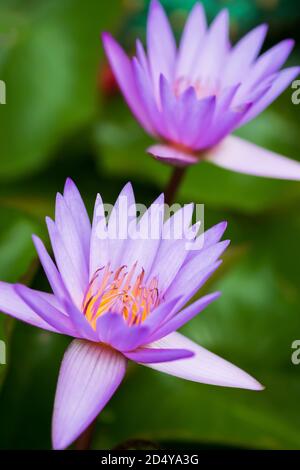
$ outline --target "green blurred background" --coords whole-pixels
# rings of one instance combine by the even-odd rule
[[[292,342],[300,337],[300,184],[255,178],[231,173],[206,164],[189,168],[177,201],[205,203],[205,227],[224,219],[229,221],[227,236],[233,241],[222,266],[205,290],[221,289],[223,296],[183,330],[191,338],[250,372],[268,387],[262,393],[225,389],[187,382],[137,366],[131,366],[123,385],[98,419],[93,448],[111,448],[122,446],[197,448],[235,448],[300,449],[300,366],[291,364]],[[99,38],[101,30],[111,30],[130,51],[137,35],[144,37],[145,15],[148,2],[141,0],[84,0],[0,0],[0,78],[7,84],[7,105],[0,105],[0,280],[20,281],[40,289],[49,289],[37,260],[31,240],[32,231],[46,237],[44,217],[53,214],[55,193],[61,191],[66,177],[71,176],[78,185],[90,211],[97,191],[103,195],[105,201],[112,202],[125,182],[133,181],[138,202],[150,203],[164,187],[170,175],[170,169],[152,160],[144,151],[150,140],[134,121],[117,90],[105,60]],[[41,331],[0,314],[0,338],[7,342],[7,366],[0,366],[0,449],[50,449],[50,426],[56,381],[62,354],[70,339]],[[284,37],[299,37],[299,3],[291,0],[237,0],[207,1],[203,2],[211,19],[221,7],[228,6],[232,19],[232,36],[236,39],[247,30],[263,21],[271,23],[267,47]],[[238,134],[267,148],[300,160],[299,122],[300,108],[292,104],[290,88],[276,103]],[[180,30],[193,1],[164,0],[176,32]],[[290,61],[292,65],[300,62],[300,41]],[[144,440],[143,444],[126,444],[131,439]]]

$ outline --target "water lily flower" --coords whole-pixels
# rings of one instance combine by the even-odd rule
[[[208,29],[204,11],[201,3],[196,3],[187,20],[178,49],[166,15],[158,0],[152,0],[147,23],[147,56],[141,42],[137,41],[136,56],[130,59],[109,33],[103,33],[103,43],[107,56],[120,88],[133,114],[147,132],[160,142],[148,148],[148,152],[161,161],[180,167],[192,165],[204,160],[233,171],[260,176],[300,180],[300,163],[283,157],[230,134],[236,129],[250,121],[258,115],[284,91],[300,72],[299,66],[280,70],[287,59],[294,45],[293,40],[284,40],[263,54],[259,55],[268,28],[264,23],[250,32],[232,48],[229,39],[229,17],[226,9],[219,14]]]
[[[219,258],[228,245],[228,241],[220,241],[227,223],[220,223],[197,237],[190,237],[193,205],[186,205],[164,222],[164,199],[162,194],[137,221],[135,214],[129,215],[136,206],[131,185],[127,184],[121,192],[107,222],[100,194],[97,196],[92,225],[78,190],[74,183],[68,178],[63,194],[57,194],[55,220],[46,219],[55,259],[55,263],[49,255],[43,243],[37,236],[33,236],[35,247],[53,293],[41,292],[19,284],[0,283],[0,310],[18,319],[43,329],[70,336],[74,338],[64,356],[58,380],[53,417],[53,445],[55,449],[63,449],[70,445],[100,413],[117,389],[124,377],[128,360],[180,377],[193,381],[223,386],[260,390],[262,386],[248,374],[200,346],[176,331],[220,296],[218,292],[206,295],[186,306],[220,264]],[[150,220],[158,236],[145,237],[144,225]],[[170,227],[176,227],[182,235],[175,238],[164,236],[170,232]],[[136,228],[137,236],[129,238],[128,219]],[[185,249],[188,238],[193,249]],[[184,219],[185,227],[180,223]]]

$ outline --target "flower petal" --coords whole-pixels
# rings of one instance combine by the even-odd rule
[[[183,118],[179,130],[179,134],[181,139],[181,143],[188,148],[195,149],[195,150],[204,148],[208,139],[207,134],[208,129],[212,128],[213,124],[213,120],[216,108],[216,96],[209,96],[200,100],[196,98],[194,90],[188,89],[180,98],[181,106],[185,112],[182,112]]]
[[[64,196],[66,203],[70,210],[73,217],[74,223],[77,229],[81,242],[86,259],[88,259],[90,248],[91,226],[90,220],[84,203],[82,199],[79,191],[77,187],[73,181],[69,177],[66,181],[64,189]]]
[[[234,110],[230,109],[225,112],[221,113],[217,116],[216,121],[212,127],[210,133],[208,130],[207,135],[205,142],[205,147],[203,144],[203,148],[210,148],[216,145],[220,142],[239,126],[242,121],[247,114],[252,108],[253,104],[251,103],[247,103],[244,105],[242,105],[240,110]]]
[[[266,92],[262,94],[261,98],[257,100],[257,101],[246,114],[243,118],[239,124],[243,125],[253,119],[270,105],[293,81],[300,73],[300,67],[292,67],[283,70],[279,72],[273,80],[273,83],[268,88]]]
[[[79,266],[74,264],[72,257],[67,249],[55,224],[48,216],[46,221],[51,242],[56,262],[58,268],[65,286],[75,304],[81,306],[86,286],[82,277],[78,270]]]
[[[176,53],[176,45],[172,30],[167,17],[163,9],[158,0],[152,0],[150,6],[147,24],[147,47],[150,66],[154,88],[155,95],[158,99],[159,93],[159,78],[162,73],[167,79],[172,79],[174,73]]]
[[[176,297],[180,296],[180,300],[178,302],[176,306],[178,312],[194,295],[195,295],[212,275],[219,267],[222,263],[222,259],[212,264],[200,271],[198,264],[195,263],[188,262],[188,269],[186,269],[186,265],[182,267],[179,274],[177,276],[178,279],[173,283],[167,291],[165,295],[166,301]]]
[[[71,258],[78,275],[81,280],[81,283],[86,285],[88,282],[88,257],[86,253],[86,249],[82,242],[81,236],[78,231],[76,224],[71,211],[62,195],[58,193],[56,198],[55,219],[55,223],[57,230],[68,253]]]
[[[61,299],[66,297],[66,293],[65,287],[60,274],[51,258],[48,253],[41,239],[33,234],[33,241],[40,260],[50,285],[54,293],[54,295]]]
[[[93,341],[98,342],[98,336],[96,332],[92,327],[88,321],[83,313],[79,310],[77,308],[68,298],[65,302],[65,307],[72,322],[74,326],[78,332],[81,337]]]
[[[156,341],[162,338],[179,329],[184,325],[191,320],[197,315],[203,311],[208,305],[220,297],[220,293],[218,292],[211,294],[207,295],[199,299],[175,315],[171,315],[171,318],[167,317],[164,321],[162,325],[157,330],[149,339],[151,342]]]
[[[144,70],[145,72],[149,74],[150,72],[148,60],[144,47],[142,43],[138,38],[136,41],[136,56],[140,64]]]
[[[53,419],[53,449],[63,449],[69,446],[89,425],[93,421],[106,405],[119,386],[125,374],[126,368],[126,358],[112,349],[82,340],[76,340],[71,343],[64,356],[60,371],[55,399]]]
[[[162,239],[154,261],[152,269],[147,279],[155,278],[156,276],[159,280],[160,291],[162,294],[172,281],[188,255],[187,244],[191,241],[187,238],[188,228],[192,219],[193,211],[193,204],[189,204],[178,210],[173,217],[170,217],[165,223],[163,227]]]
[[[197,2],[190,13],[185,25],[183,33],[181,38],[176,67],[176,78],[188,77],[203,45],[204,36],[206,31],[206,18],[203,6]]]
[[[185,151],[177,149],[174,147],[166,145],[161,145],[157,144],[159,145],[154,145],[148,148],[147,151],[150,154],[156,159],[168,164],[174,165],[179,167],[183,167],[199,163],[199,159],[194,155]]]
[[[272,178],[286,179],[291,180],[300,180],[300,163],[296,161],[279,155],[236,137],[229,136],[220,144],[207,153],[206,160],[221,167],[241,173]]]
[[[148,118],[143,105],[141,101],[137,90],[131,62],[123,50],[110,34],[106,33],[102,33],[102,38],[105,51],[108,58],[116,79],[127,103],[136,118],[141,124],[150,134],[154,133],[152,126]]]
[[[152,266],[158,249],[160,244],[162,231],[164,220],[164,194],[161,194],[151,205],[138,221],[136,228],[136,233],[131,233],[131,238],[128,242],[122,258],[121,263],[131,268],[136,262],[136,268],[135,272],[138,276],[143,269],[146,273],[150,272]]]
[[[225,240],[213,245],[198,252],[194,252],[194,257],[184,264],[171,284],[166,293],[169,298],[180,295],[189,294],[190,290],[188,285],[192,286],[195,278],[200,279],[199,275],[214,266],[215,263],[227,248],[229,244],[229,240]]]
[[[260,56],[251,69],[246,79],[243,83],[239,90],[235,99],[237,103],[249,100],[248,99],[247,96],[255,86],[259,85],[264,79],[278,71],[283,65],[286,61],[291,52],[294,45],[294,41],[288,39],[281,42]]]
[[[227,227],[227,222],[223,221],[207,230],[196,238],[190,245],[191,249],[187,255],[185,263],[186,263],[195,257],[195,251],[201,250],[209,247],[219,242],[223,235]]]
[[[112,269],[116,269],[121,266],[121,262],[125,246],[129,236],[128,232],[129,230],[129,226],[136,220],[135,201],[132,185],[128,182],[122,190],[111,212],[108,223],[109,250],[110,256],[110,261]]]
[[[23,285],[16,285],[15,288],[16,292],[33,311],[56,330],[63,334],[65,334],[73,337],[77,337],[78,333],[75,328],[69,317],[56,308],[52,305],[37,291],[31,289]]]
[[[47,330],[51,331],[58,332],[55,328],[46,322],[39,316],[23,301],[19,295],[15,290],[15,285],[3,282],[0,282],[0,310],[8,314],[17,319],[38,327]]]
[[[152,363],[159,363],[175,361],[182,359],[190,358],[194,356],[194,353],[188,350],[184,349],[167,349],[163,348],[159,349],[148,347],[144,348],[140,348],[134,351],[123,353],[127,358],[135,362],[145,364]]]
[[[194,357],[180,361],[176,361],[168,363],[149,365],[147,366],[156,370],[188,380],[202,383],[228,387],[241,388],[259,391],[263,389],[263,386],[248,374],[232,364],[214,354],[178,333],[173,333],[159,341],[152,344],[153,347],[170,348],[172,347],[189,349],[195,353]]]
[[[143,323],[143,327],[149,328],[149,334],[154,334],[156,330],[160,327],[160,325],[164,324],[165,320],[174,314],[179,309],[174,309],[177,305],[181,298],[182,297],[175,297],[169,301],[161,303],[158,307],[154,309],[151,313],[145,320]]]
[[[131,351],[145,344],[147,344],[150,331],[149,327],[141,326],[129,326],[119,313],[109,313],[101,314],[97,321],[97,332],[100,341],[111,346],[119,351]]]
[[[251,31],[240,40],[235,46],[230,53],[222,77],[222,86],[226,87],[227,86],[239,83],[247,74],[251,65],[259,53],[266,36],[268,27],[266,24],[262,24]]]
[[[214,85],[218,82],[221,71],[229,50],[229,15],[227,9],[223,9],[214,20],[209,29],[206,35],[205,42],[198,60],[192,71],[191,75],[193,79],[200,79],[202,83],[207,84]]]
[[[101,196],[98,194],[96,198],[93,217],[91,238],[90,251],[90,281],[95,273],[99,268],[107,265],[109,261],[110,257],[109,248],[108,231],[105,213],[103,204]]]
[[[151,80],[151,76],[147,70],[145,70],[136,58],[133,58],[132,63],[133,70],[137,88],[140,98],[141,102],[142,102],[146,113],[155,131],[153,134],[162,134],[166,139],[168,135],[167,135],[159,108],[160,100],[155,98],[153,90],[153,85]]]

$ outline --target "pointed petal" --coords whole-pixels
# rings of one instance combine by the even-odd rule
[[[294,40],[284,40],[279,43],[259,57],[251,69],[246,79],[243,83],[237,94],[236,98],[237,102],[247,101],[248,97],[247,96],[255,86],[259,85],[264,79],[278,71],[282,67],[286,61],[292,50],[294,46]]]
[[[15,289],[17,293],[32,310],[46,322],[58,331],[62,333],[73,337],[77,337],[78,333],[75,328],[69,317],[56,308],[48,302],[40,294],[40,293],[27,287],[23,285],[16,285]]]
[[[179,271],[185,260],[188,252],[186,247],[187,243],[185,239],[180,240],[176,240],[172,243],[167,244],[169,245],[164,244],[164,248],[161,250],[161,254],[158,253],[157,260],[152,269],[151,275],[159,279],[159,286],[161,295],[163,295],[170,285]]]
[[[268,27],[266,24],[262,24],[251,31],[240,40],[235,46],[230,53],[226,64],[222,78],[222,84],[224,87],[239,83],[247,74],[251,65],[258,55],[265,39]]]
[[[142,43],[138,38],[136,41],[136,55],[139,62],[143,69],[144,69],[145,73],[150,74],[150,72],[148,60],[144,47]]]
[[[147,47],[150,66],[155,93],[156,98],[159,94],[159,78],[162,73],[167,79],[172,79],[174,73],[176,53],[176,45],[172,30],[167,17],[163,9],[158,0],[152,0],[150,6],[147,24]]]
[[[292,180],[300,180],[300,163],[296,161],[279,155],[236,137],[231,136],[227,138],[220,144],[207,153],[206,160],[212,163],[232,171],[258,176],[273,178]]]
[[[214,354],[178,333],[172,333],[171,335],[151,345],[154,347],[180,347],[189,349],[195,353],[194,357],[180,361],[176,361],[168,363],[149,365],[153,369],[191,381],[214,385],[255,390],[262,390],[263,386],[248,374],[230,363]]]
[[[155,158],[165,163],[180,167],[183,167],[199,163],[199,159],[191,153],[185,152],[174,147],[169,146],[165,145],[161,145],[157,144],[159,145],[154,145],[148,148],[147,151],[150,154]]]
[[[148,118],[143,105],[141,102],[137,88],[131,62],[123,50],[110,34],[106,33],[102,33],[102,38],[105,51],[108,58],[116,79],[127,103],[136,118],[151,135],[153,132],[152,126]]]
[[[153,310],[143,323],[143,326],[149,329],[149,333],[150,331],[152,336],[159,327],[165,323],[166,319],[173,316],[176,311],[179,311],[174,307],[176,307],[181,298],[182,297],[176,297],[169,301],[161,303],[158,307]]]
[[[55,217],[55,222],[56,228],[68,253],[71,258],[80,279],[83,284],[88,284],[88,257],[86,253],[87,251],[82,242],[81,236],[77,229],[77,224],[76,224],[71,211],[62,195],[58,193],[56,198]]]
[[[33,234],[33,241],[40,260],[50,285],[54,293],[54,295],[61,299],[66,297],[66,293],[65,287],[64,285],[61,276],[56,267],[54,263],[48,253],[41,239]]]
[[[190,358],[194,356],[194,353],[188,350],[184,349],[163,349],[165,348],[158,349],[147,347],[145,348],[140,348],[134,351],[130,352],[126,352],[124,355],[129,359],[135,362],[145,364],[152,363],[159,363],[177,361],[177,360]]]
[[[218,80],[229,50],[229,17],[228,10],[226,8],[220,12],[211,25],[206,35],[204,46],[200,55],[199,59],[192,72],[192,77],[195,79],[200,79],[202,82],[214,85]]]
[[[82,433],[104,408],[119,386],[125,374],[126,368],[126,359],[114,350],[81,340],[76,340],[71,343],[64,356],[60,371],[55,399],[53,419],[53,449],[63,449],[67,447]]]
[[[142,104],[154,130],[153,134],[163,135],[166,139],[167,135],[164,126],[161,114],[159,108],[160,101],[154,94],[153,86],[150,74],[143,68],[136,58],[133,58],[132,63],[133,70],[137,88]]]
[[[164,220],[164,196],[162,193],[150,206],[146,212],[140,218],[136,227],[136,233],[131,233],[131,238],[128,242],[121,262],[131,268],[136,262],[136,274],[139,275],[142,269],[146,273],[150,272],[152,266],[158,249],[160,244],[162,231]]]
[[[273,80],[273,83],[268,88],[265,93],[263,93],[261,97],[251,108],[246,114],[238,125],[243,125],[253,119],[267,108],[293,81],[299,75],[300,71],[300,67],[290,67],[292,68],[285,69],[279,72]]]
[[[230,109],[222,112],[217,115],[213,126],[211,126],[211,132],[207,131],[207,136],[205,141],[205,145],[202,146],[203,149],[212,147],[216,145],[220,142],[239,126],[242,121],[247,114],[252,109],[253,105],[252,103],[246,103],[245,105],[241,105],[241,108],[236,110]]]
[[[108,232],[106,218],[103,204],[101,196],[98,194],[96,198],[93,217],[91,238],[90,255],[90,281],[97,270],[101,267],[106,266],[110,258],[109,247]]]
[[[81,274],[78,270],[78,266],[75,265],[71,256],[68,251],[54,222],[47,216],[46,221],[51,242],[56,262],[58,268],[65,286],[76,305],[81,306],[86,285],[83,281]]]
[[[219,260],[200,271],[198,264],[190,262],[188,264],[188,270],[186,267],[187,265],[183,266],[180,272],[180,276],[178,275],[175,280],[165,294],[165,298],[169,300],[170,299],[180,296],[180,300],[178,302],[176,306],[177,311],[179,311],[201,288],[219,267],[223,261]]]
[[[205,272],[211,268],[227,248],[230,242],[226,240],[213,245],[198,252],[194,252],[194,257],[183,265],[167,291],[167,296],[177,295],[175,296],[189,294],[189,285],[192,286],[195,278],[197,279],[200,274]]]
[[[191,246],[191,249],[187,255],[185,263],[189,261],[195,257],[195,251],[201,250],[209,247],[219,242],[223,235],[227,227],[227,222],[223,221],[207,230],[203,233],[197,237]]]
[[[203,45],[204,36],[206,31],[206,19],[203,5],[197,2],[190,13],[185,25],[180,44],[176,68],[176,77],[178,78],[188,76]]]
[[[189,204],[178,210],[173,217],[169,218],[165,223],[163,229],[162,238],[153,265],[153,267],[148,277],[148,279],[155,277],[159,278],[160,293],[163,293],[168,287],[176,275],[188,255],[187,244],[189,240],[187,236],[189,226],[192,219],[193,211],[193,204]]]
[[[208,305],[220,297],[220,293],[216,292],[205,296],[196,301],[184,309],[180,312],[170,318],[165,319],[164,323],[157,330],[149,339],[151,342],[156,341],[162,338],[179,329],[184,325],[191,320],[197,315],[203,311]]]
[[[4,282],[0,282],[0,310],[9,315],[20,320],[43,329],[51,331],[58,332],[55,328],[46,322],[31,309],[23,300],[15,290],[15,285],[6,283]]]
[[[129,228],[136,219],[135,200],[132,185],[128,182],[120,193],[118,198],[111,212],[108,223],[109,250],[110,256],[110,261],[112,269],[116,269],[121,266],[122,257],[124,253],[124,248],[129,236]]]
[[[73,217],[74,223],[80,238],[83,249],[86,259],[88,259],[90,248],[91,225],[89,217],[84,203],[82,199],[79,191],[74,182],[68,177],[64,189],[64,197]]]

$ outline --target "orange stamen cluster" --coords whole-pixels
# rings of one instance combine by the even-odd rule
[[[128,271],[125,264],[115,271],[111,270],[110,263],[106,266],[97,270],[90,283],[82,305],[83,313],[94,329],[96,329],[97,318],[104,313],[111,312],[121,314],[128,324],[130,326],[141,324],[148,316],[151,311],[159,305],[160,300],[159,295],[157,278],[153,278],[149,283],[145,283],[145,271],[142,269],[138,275],[135,274],[137,263]]]

